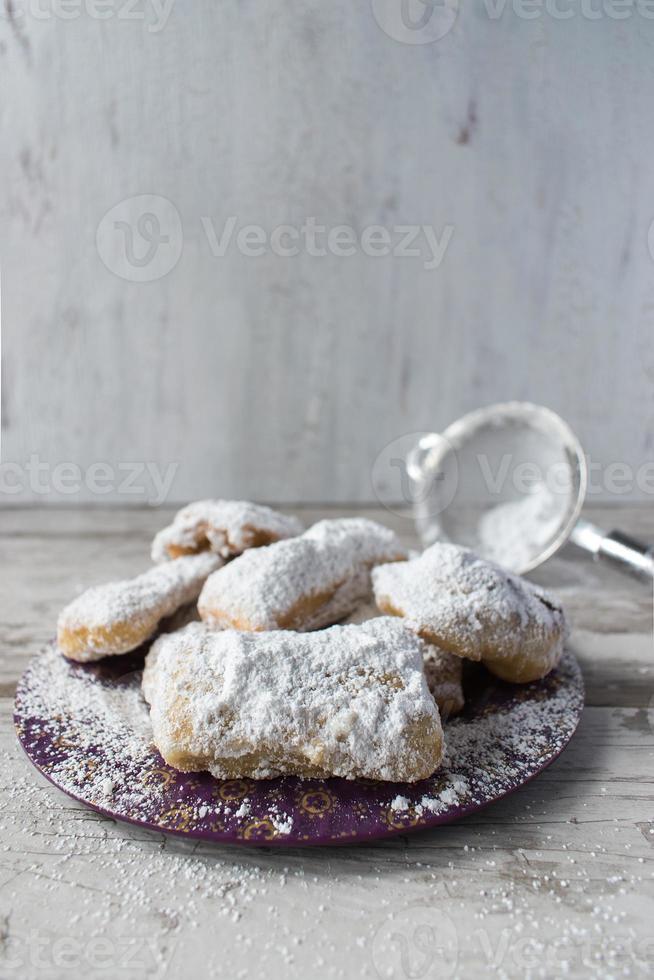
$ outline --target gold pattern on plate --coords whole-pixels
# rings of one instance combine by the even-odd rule
[[[336,801],[333,793],[326,788],[316,788],[305,791],[299,796],[298,803],[299,808],[304,812],[314,816],[320,816],[331,811],[334,807]]]
[[[416,814],[414,806],[410,806],[407,810],[401,811],[393,811],[390,807],[383,812],[383,818],[389,827],[395,829],[402,829],[416,826],[421,822],[421,818]]]
[[[216,787],[216,794],[222,801],[229,802],[233,802],[241,800],[253,791],[254,781],[247,779],[231,779],[223,782]]]
[[[244,827],[242,835],[244,839],[250,840],[254,839],[271,840],[278,836],[277,832],[271,820],[267,818],[255,818]]]
[[[156,819],[159,824],[169,829],[180,831],[187,831],[190,827],[193,814],[190,807],[182,805],[172,807],[158,815]]]
[[[145,771],[140,778],[144,786],[157,786],[165,788],[172,782],[174,777],[172,771],[162,768],[156,768]]]

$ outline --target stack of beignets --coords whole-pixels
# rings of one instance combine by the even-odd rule
[[[135,578],[90,589],[63,610],[58,621],[58,645],[66,657],[83,662],[128,652],[162,631],[166,619],[197,600],[201,621],[161,634],[146,657],[142,691],[150,705],[155,745],[169,764],[184,771],[208,770],[220,778],[269,778],[281,774],[320,778],[329,776],[404,781],[426,778],[441,762],[444,742],[441,721],[463,709],[462,660],[482,661],[495,675],[518,684],[542,677],[559,662],[568,629],[559,603],[540,589],[455,545],[437,543],[412,560],[394,533],[373,521],[356,518],[320,521],[303,533],[299,521],[247,502],[215,500],[188,505],[153,539],[152,558],[158,564]]]
[[[229,559],[247,549],[301,533],[303,527],[295,518],[283,516],[267,507],[246,502],[217,500],[196,502],[178,512],[172,524],[157,534],[152,545],[152,556],[155,561],[176,560],[151,569],[132,579],[108,583],[89,589],[65,608],[59,616],[57,631],[58,645],[64,655],[73,660],[86,661],[129,652],[150,638],[164,618],[172,615],[185,605],[196,601],[207,577]]]

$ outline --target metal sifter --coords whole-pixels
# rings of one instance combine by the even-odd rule
[[[654,549],[618,531],[606,532],[579,517],[587,490],[587,462],[581,445],[567,424],[550,409],[525,402],[509,402],[486,407],[461,417],[443,432],[424,435],[407,455],[407,471],[413,485],[414,514],[418,531],[425,546],[441,539],[463,545],[517,573],[528,572],[552,556],[569,540],[590,553],[648,581],[654,580]]]

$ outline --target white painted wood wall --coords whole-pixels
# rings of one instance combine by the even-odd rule
[[[209,494],[245,495],[273,501],[364,501],[373,499],[370,468],[382,446],[404,433],[442,426],[464,411],[495,400],[526,398],[548,404],[568,418],[596,462],[638,464],[654,457],[654,263],[648,249],[648,228],[654,216],[654,21],[638,9],[594,1],[595,20],[575,2],[569,20],[516,0],[465,2],[446,36],[423,45],[399,41],[398,0],[174,0],[161,30],[153,0],[101,4],[99,0],[4,0],[0,25],[0,258],[2,267],[3,461],[23,464],[35,453],[40,461],[179,464],[168,502]],[[270,232],[279,224],[302,225],[309,216],[327,226],[430,225],[440,237],[448,224],[454,229],[440,267],[431,270],[417,257],[243,255],[232,245],[223,258],[213,255],[204,229],[209,220],[219,236],[229,215]],[[180,259],[168,273],[150,282],[129,281],[109,270],[122,260],[113,218],[132,218],[127,205],[102,223],[103,216],[123,200],[146,194],[167,197],[181,221],[179,230],[150,202]],[[36,492],[23,477],[21,493],[1,492],[2,502],[98,499],[86,486],[78,493]],[[134,501],[113,482],[101,500]],[[412,17],[430,11],[413,0]],[[16,467],[7,482],[21,483]]]

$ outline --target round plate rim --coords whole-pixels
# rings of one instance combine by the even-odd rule
[[[46,646],[29,661],[18,682],[14,701],[13,722],[17,739],[24,754],[35,769],[53,786],[69,798],[89,809],[115,822],[127,824],[155,834],[163,834],[182,840],[202,841],[212,845],[234,845],[242,847],[265,849],[291,849],[311,847],[365,845],[404,835],[417,833],[459,821],[479,812],[517,792],[540,775],[561,756],[576,733],[585,707],[585,685],[580,665],[573,651],[566,649],[566,655],[570,657],[576,672],[576,681],[580,698],[580,706],[562,744],[539,766],[527,775],[517,784],[480,803],[474,801],[440,813],[432,813],[419,819],[419,824],[395,827],[378,825],[369,831],[358,832],[350,837],[335,837],[328,834],[318,834],[308,839],[287,839],[282,835],[263,840],[240,837],[230,832],[191,829],[183,830],[154,824],[146,819],[141,819],[120,814],[91,802],[59,784],[31,755],[21,736],[19,728],[21,721],[17,711],[17,704],[22,686],[32,667],[43,654]]]

